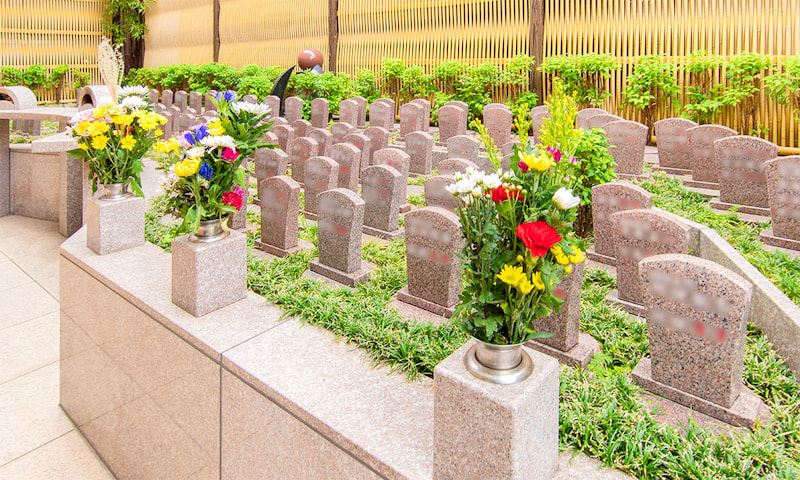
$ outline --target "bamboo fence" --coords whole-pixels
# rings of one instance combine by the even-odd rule
[[[93,82],[98,82],[100,78],[96,63],[97,53],[97,46],[103,33],[102,15],[103,9],[102,0],[0,0],[0,66],[23,68],[36,64],[40,64],[47,68],[65,64],[91,74]],[[75,90],[70,86],[74,79],[68,73],[64,81],[65,86],[62,95],[62,101],[75,101]],[[39,89],[36,93],[39,101],[48,102],[55,102],[55,89]]]
[[[148,31],[145,42],[145,67],[154,67],[165,65],[185,63],[192,64],[208,63],[213,61],[213,23],[214,19],[213,0],[157,0],[145,15]]]

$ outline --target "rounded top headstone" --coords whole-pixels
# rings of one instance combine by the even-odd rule
[[[316,66],[322,67],[324,61],[322,54],[319,50],[313,48],[309,48],[302,51],[298,56],[298,64],[302,70],[306,70],[314,68]]]

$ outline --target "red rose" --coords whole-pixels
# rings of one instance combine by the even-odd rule
[[[501,203],[511,198],[518,199],[522,199],[522,196],[518,190],[508,190],[501,185],[491,191],[491,195],[492,199],[495,203]]]
[[[236,187],[234,191],[230,191],[222,193],[222,202],[234,208],[238,211],[240,211],[243,205],[243,191],[240,187]]]
[[[537,222],[521,224],[517,227],[517,235],[524,243],[526,247],[530,250],[533,257],[541,257],[547,254],[551,247],[562,240],[562,237],[558,234],[556,229],[542,220]]]

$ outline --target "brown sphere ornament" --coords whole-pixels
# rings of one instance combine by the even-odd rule
[[[309,48],[302,51],[298,56],[298,64],[302,70],[306,70],[314,68],[316,66],[322,67],[323,63],[323,58],[322,53],[318,50],[313,48]]]

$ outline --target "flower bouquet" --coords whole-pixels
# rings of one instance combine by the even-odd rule
[[[92,192],[96,192],[98,184],[107,185],[129,184],[137,196],[142,196],[140,175],[143,168],[142,159],[162,133],[158,127],[167,122],[164,117],[152,111],[151,107],[144,99],[148,89],[138,86],[121,88],[118,93],[119,103],[102,105],[97,108],[81,111],[70,120],[71,134],[76,137],[79,148],[69,151],[70,154],[87,162],[89,169],[89,177],[92,181]]]
[[[219,116],[204,125],[196,125],[175,138],[159,143],[155,149],[167,161],[161,165],[168,173],[166,186],[167,194],[167,206],[170,211],[183,219],[178,233],[196,232],[203,221],[221,220],[225,215],[239,211],[244,207],[245,176],[248,172],[245,160],[258,148],[273,146],[260,140],[273,124],[264,120],[271,110],[266,105],[237,102],[235,92],[225,91],[212,100],[218,108]]]

